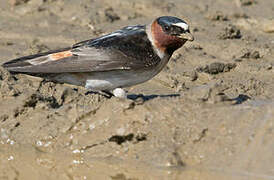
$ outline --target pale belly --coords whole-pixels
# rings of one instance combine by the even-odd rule
[[[61,83],[66,83],[75,85],[79,86],[83,86],[88,89],[97,91],[104,90],[112,90],[116,88],[130,87],[131,86],[142,83],[149,80],[155,76],[159,72],[157,71],[145,71],[141,72],[135,71],[119,70],[121,71],[112,71],[85,73],[68,73],[56,74],[55,76],[51,76],[50,79]]]
[[[167,63],[169,58],[164,59],[160,64],[152,69],[148,70],[137,71],[129,70],[118,70],[112,71],[96,72],[76,73],[71,73],[61,74],[54,77],[54,80],[60,82],[72,84],[80,86],[83,86],[88,89],[97,91],[104,90],[112,90],[116,88],[130,87],[131,86],[145,82],[149,80],[159,73]]]
[[[116,88],[120,88],[127,87],[142,83],[149,80],[154,77],[157,73],[153,72],[132,72],[128,71],[118,72],[112,71],[114,72],[108,72],[98,73],[94,74],[87,78],[85,86],[87,89],[96,90],[112,90]]]

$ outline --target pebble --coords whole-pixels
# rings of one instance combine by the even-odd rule
[[[262,30],[266,33],[274,33],[274,20],[267,20],[263,22],[262,25]]]

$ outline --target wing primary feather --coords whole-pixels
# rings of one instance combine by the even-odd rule
[[[3,67],[8,69],[9,71],[9,68],[21,67],[33,65],[27,61],[30,60],[32,60],[40,57],[47,56],[50,54],[58,53],[59,52],[71,50],[71,47],[68,47],[66,48],[56,50],[48,51],[49,52],[40,53],[32,55],[22,57],[14,59],[5,63],[2,65]]]

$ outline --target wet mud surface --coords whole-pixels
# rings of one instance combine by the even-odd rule
[[[0,67],[0,179],[110,179],[115,180],[172,179],[274,179],[274,157],[273,153],[274,117],[274,0],[257,1],[247,0],[220,1],[212,0],[197,1],[175,0],[171,1],[141,0],[126,1],[112,0],[12,0],[8,1],[0,0],[0,63],[22,56],[69,46],[76,42],[114,31],[126,25],[143,24],[148,23],[158,16],[171,15],[185,19],[190,25],[195,38],[194,42],[189,42],[175,53],[165,69],[153,79],[143,84],[129,88],[129,99],[107,98],[101,94],[91,93],[80,87],[50,82],[26,75],[11,75],[4,69]]]

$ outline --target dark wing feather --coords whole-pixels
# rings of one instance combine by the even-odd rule
[[[70,48],[66,48],[62,49],[19,58],[8,62],[2,65],[11,72],[32,73],[53,73],[76,72],[84,72],[105,71],[123,69],[140,69],[155,65],[160,61],[159,57],[154,52],[150,42],[146,36],[145,30],[145,26],[131,26],[107,35],[94,39],[81,42],[74,45]]]
[[[44,58],[48,56],[47,55],[60,52],[69,50],[72,48],[64,48],[62,49],[54,50],[42,53],[40,53],[32,55],[22,57],[14,59],[4,63],[2,66],[6,68],[19,67],[27,66],[32,65],[27,61],[29,60],[38,59],[42,60],[40,59],[46,59]]]
[[[39,56],[32,59],[27,58],[14,60],[7,63],[3,64],[3,67],[7,68],[10,72],[33,73],[53,73],[76,72],[87,72],[107,70],[121,69],[125,68],[121,61],[110,60],[109,55],[102,55],[97,49],[93,48],[89,48],[90,55],[86,55],[86,56],[81,53],[81,55],[74,54],[73,50],[75,49],[72,49],[69,51],[73,53],[73,55],[71,56],[56,60],[49,59],[52,54],[48,54],[43,56]]]

